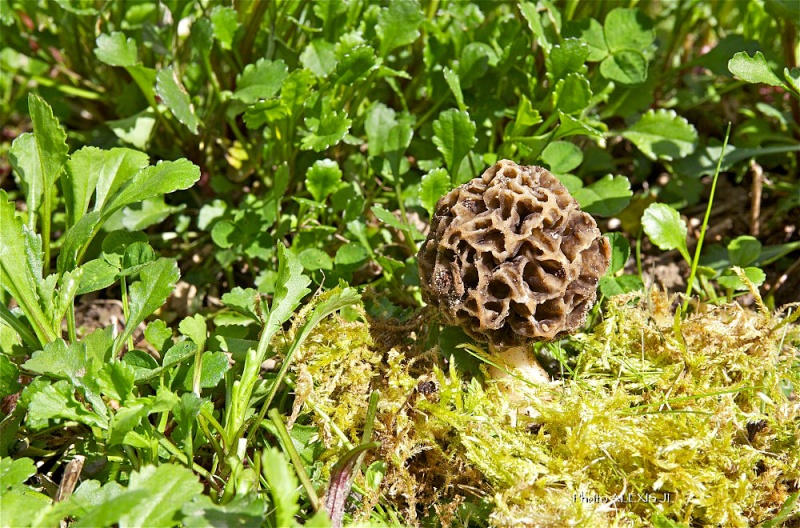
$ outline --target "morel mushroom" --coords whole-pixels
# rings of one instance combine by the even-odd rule
[[[542,381],[550,378],[521,346],[535,340],[550,340],[583,326],[588,311],[595,301],[598,280],[607,270],[610,259],[610,246],[589,214],[581,211],[578,204],[556,177],[541,167],[519,165],[504,159],[485,171],[482,176],[456,188],[438,201],[429,233],[418,255],[423,300],[437,307],[447,323],[461,327],[474,339],[488,343],[491,351],[498,353],[506,365],[522,370],[522,374]]]

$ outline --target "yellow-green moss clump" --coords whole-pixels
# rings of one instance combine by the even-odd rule
[[[299,380],[306,380],[297,400],[321,428],[332,462],[345,450],[344,436],[351,444],[359,444],[370,391],[381,391],[374,435],[383,445],[372,457],[388,464],[379,494],[404,514],[404,521],[414,525],[424,515],[437,515],[443,524],[462,524],[480,503],[492,506],[489,522],[496,525],[581,526],[651,526],[658,520],[689,525],[751,526],[774,518],[800,487],[800,403],[795,392],[800,385],[799,333],[786,315],[745,309],[738,305],[700,306],[686,319],[675,318],[672,297],[654,291],[613,297],[604,311],[605,317],[592,333],[574,337],[571,344],[580,350],[574,376],[549,386],[529,386],[512,378],[483,384],[454,369],[436,350],[421,350],[412,337],[406,343],[384,351],[375,345],[363,313],[354,323],[331,317],[320,325],[298,358]],[[366,495],[360,515],[367,516],[380,497]]]

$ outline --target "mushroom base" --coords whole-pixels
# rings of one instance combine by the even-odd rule
[[[506,369],[508,372],[496,367],[491,366],[489,370],[490,375],[495,379],[502,379],[507,378],[510,374],[514,374],[530,382],[537,384],[551,384],[551,378],[539,363],[534,354],[528,351],[527,347],[519,346],[497,350],[491,350],[493,356],[498,360],[498,364]]]

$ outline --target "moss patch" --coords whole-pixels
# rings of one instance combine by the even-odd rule
[[[370,391],[381,392],[374,434],[383,447],[371,456],[388,464],[379,492],[365,496],[359,515],[365,518],[381,497],[401,511],[409,524],[436,515],[443,524],[462,524],[483,507],[491,507],[490,523],[500,525],[648,526],[660,519],[688,525],[750,526],[774,518],[800,483],[800,420],[798,347],[800,333],[785,315],[745,309],[735,303],[721,306],[700,305],[688,318],[675,317],[672,297],[657,292],[614,297],[608,304],[604,319],[591,334],[574,335],[570,343],[580,351],[573,375],[547,386],[531,386],[512,378],[482,384],[457,370],[435,350],[422,350],[417,340],[384,351],[375,346],[364,313],[353,322],[330,317],[308,341],[296,364],[306,388],[299,392],[298,412],[307,412],[321,429],[333,463],[347,441],[359,444]]]

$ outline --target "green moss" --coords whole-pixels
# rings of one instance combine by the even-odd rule
[[[490,524],[513,525],[649,526],[656,514],[687,525],[749,526],[772,518],[800,482],[800,408],[795,391],[800,384],[797,328],[781,322],[782,316],[744,309],[738,305],[698,306],[694,314],[682,320],[674,316],[673,299],[658,292],[614,297],[606,307],[604,319],[591,334],[574,336],[572,345],[581,351],[574,377],[546,386],[530,386],[513,378],[481,384],[459,372],[435,350],[421,350],[413,344],[382,351],[375,346],[364,314],[352,323],[334,317],[322,323],[297,360],[298,369],[310,375],[303,399],[325,413],[304,410],[317,422],[332,453],[341,453],[345,442],[330,431],[333,423],[353,445],[359,442],[371,390],[382,392],[374,433],[383,446],[374,456],[389,464],[381,489],[382,496],[404,512],[407,523],[419,522],[421,515],[438,515],[443,523],[458,522],[464,504],[493,503]],[[366,517],[379,495],[365,497],[362,515]]]

